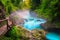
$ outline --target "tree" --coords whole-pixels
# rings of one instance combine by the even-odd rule
[[[35,12],[37,12],[38,16],[45,18],[50,22],[53,23],[58,24],[59,23],[60,25],[59,21],[60,23],[60,17],[59,19],[60,15],[60,11],[59,13],[60,9],[60,0],[40,0],[38,4],[40,5],[36,6],[38,0],[33,0],[32,3],[33,3],[32,6],[33,4],[32,9],[34,9]],[[35,1],[36,1],[37,2],[35,2]],[[34,5],[35,4],[35,7]]]

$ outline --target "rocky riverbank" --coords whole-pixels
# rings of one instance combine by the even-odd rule
[[[20,31],[23,35],[21,35],[26,37],[30,39],[27,40],[46,40],[44,32],[46,31],[42,30],[35,30],[29,31],[25,29],[22,27],[18,27],[18,31],[19,29]]]

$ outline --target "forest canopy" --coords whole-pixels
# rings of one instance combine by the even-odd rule
[[[35,6],[32,6],[32,9],[37,12],[38,16],[44,17],[44,18],[48,19],[48,21],[52,23],[57,23],[55,24],[60,26],[60,17],[59,19],[60,15],[60,7],[59,9],[60,5],[60,0],[36,0],[31,4]],[[37,6],[36,7],[36,5],[37,5]]]
[[[49,22],[56,23],[56,25],[60,26],[60,17],[59,19],[60,15],[60,11],[59,13],[60,9],[60,0],[24,0],[26,1],[22,0],[0,0],[0,4],[1,2],[4,6],[6,13],[5,13],[7,17],[12,11],[15,11],[21,9],[27,9],[37,12],[37,15],[40,17],[46,18]]]

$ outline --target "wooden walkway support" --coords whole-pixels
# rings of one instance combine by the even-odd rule
[[[6,25],[4,25],[1,27],[0,28],[0,35],[4,35],[12,26],[12,22],[10,21],[9,20],[9,19],[2,19],[4,20],[0,20],[0,23],[4,21],[6,21]]]

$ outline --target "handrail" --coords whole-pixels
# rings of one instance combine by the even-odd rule
[[[4,20],[0,20],[0,22],[2,22],[8,19],[2,19]]]
[[[6,21],[7,29],[11,27],[10,26],[8,23],[9,19],[7,17],[6,19],[0,20],[0,22]]]

